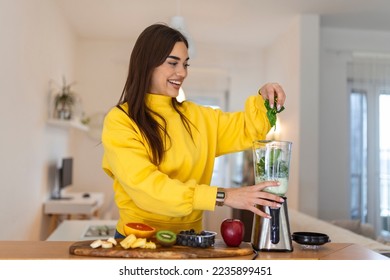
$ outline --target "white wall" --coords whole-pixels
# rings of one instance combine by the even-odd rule
[[[81,97],[85,113],[93,121],[97,115],[101,121],[105,113],[118,102],[121,93],[123,88],[127,73],[129,54],[133,46],[132,42],[125,42],[86,40],[79,38],[76,48],[76,73],[78,84],[78,92]],[[75,179],[74,186],[74,191],[89,192],[96,191],[105,193],[105,203],[102,210],[102,216],[109,219],[117,212],[113,203],[112,180],[102,171],[101,164],[103,153],[103,148],[100,142],[101,122],[100,127],[91,127],[92,131],[88,133],[79,131],[74,136]]]
[[[290,165],[291,171],[289,182],[289,189],[287,194],[289,207],[295,208],[313,215],[317,215],[318,171],[318,86],[319,61],[318,57],[319,39],[319,15],[302,15],[296,17],[286,29],[285,33],[266,49],[266,63],[265,67],[267,80],[280,83],[285,89],[287,96],[284,112],[278,116],[281,123],[280,139],[293,142],[292,157]]]
[[[319,57],[320,35],[320,19],[318,15],[306,15],[301,17],[300,24],[301,28],[300,43],[301,63],[299,71],[300,75],[300,85],[301,96],[298,107],[300,112],[299,133],[300,137],[299,164],[299,210],[314,216],[318,216],[319,171],[319,132],[320,128],[319,123],[319,81],[320,61]],[[290,128],[294,128],[294,124],[290,123]]]
[[[0,5],[0,36],[1,40],[0,51],[0,100],[1,114],[0,123],[1,139],[0,152],[1,156],[0,167],[1,182],[0,187],[0,219],[2,226],[0,233],[0,240],[38,240],[46,237],[47,219],[42,213],[42,203],[49,195],[54,182],[53,172],[60,157],[70,152],[67,137],[69,131],[51,127],[46,124],[48,109],[49,83],[51,79],[61,82],[62,75],[66,75],[69,79],[73,79],[74,38],[70,29],[50,0],[39,0],[35,1],[25,0],[1,0]]]

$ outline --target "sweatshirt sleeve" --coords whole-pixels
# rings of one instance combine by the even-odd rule
[[[183,182],[171,178],[159,170],[157,166],[152,163],[149,157],[150,151],[141,134],[137,127],[129,118],[126,114],[117,109],[113,109],[106,117],[102,135],[102,142],[104,147],[103,166],[103,170],[111,177],[118,182],[116,192],[121,194],[121,200],[117,202],[125,204],[128,200],[132,200],[140,209],[151,212],[174,217],[179,217],[187,215],[194,210],[213,210],[215,206],[215,199],[217,188],[206,185],[197,184],[195,180],[190,180]]]
[[[227,113],[221,112],[218,118],[217,154],[219,155],[239,151],[250,148],[255,140],[265,139],[271,127],[267,115],[267,110],[264,104],[264,100],[259,94],[254,96],[250,96],[246,101],[244,111],[240,112]]]

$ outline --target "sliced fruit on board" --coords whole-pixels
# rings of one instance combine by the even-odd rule
[[[156,235],[157,242],[163,246],[168,247],[175,245],[176,241],[176,235],[174,232],[167,230],[161,230],[157,232]]]
[[[153,236],[156,231],[156,229],[148,225],[143,223],[129,222],[124,225],[124,232],[126,236],[133,234],[137,237],[140,238],[149,238]]]

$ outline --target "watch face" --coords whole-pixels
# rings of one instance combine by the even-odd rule
[[[217,199],[224,199],[225,197],[225,192],[217,192]]]

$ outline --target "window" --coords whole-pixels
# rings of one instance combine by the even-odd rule
[[[363,222],[367,222],[367,101],[365,92],[360,92],[353,90],[350,96],[350,104],[351,108],[350,115],[350,153],[351,157],[350,164],[350,178],[351,198],[351,202],[350,206],[352,219],[359,219]]]
[[[217,91],[212,93],[196,92],[199,94],[186,99],[196,103],[204,106],[208,106],[217,109],[224,109],[226,102],[226,97],[227,93]],[[229,159],[229,155],[219,156],[219,157],[215,158],[214,168],[210,185],[215,186],[222,186],[226,187],[228,183],[226,179],[227,177],[226,172]]]
[[[379,151],[380,167],[379,174],[380,196],[380,214],[381,222],[380,220],[382,235],[390,237],[390,170],[390,132],[389,128],[390,114],[390,89],[382,91],[379,97],[379,111],[380,115],[379,120]]]

